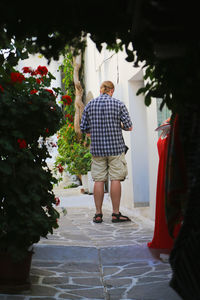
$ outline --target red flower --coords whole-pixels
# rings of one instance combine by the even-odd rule
[[[0,91],[3,92],[4,92],[4,88],[0,85]]]
[[[49,70],[45,67],[47,66],[38,66],[38,68],[36,70],[36,74],[38,74],[42,76],[43,76],[47,75],[48,71]]]
[[[45,130],[46,133],[49,133],[49,129],[47,127]]]
[[[18,72],[11,72],[11,81],[14,83],[22,83],[23,79],[24,81],[25,79],[24,75]]]
[[[24,67],[22,68],[23,72],[24,73],[32,73],[32,71],[31,67]]]
[[[39,85],[42,81],[43,83],[43,78],[39,78],[41,79],[37,78],[36,81]]]
[[[65,117],[71,122],[73,122],[73,116],[69,114],[66,114]]]
[[[44,89],[47,91],[54,96],[55,96],[52,90],[50,89]]]
[[[20,148],[22,149],[27,148],[27,144],[25,140],[23,139],[18,139],[17,141],[19,145],[19,149]]]
[[[71,97],[68,95],[62,96],[62,97],[61,101],[62,100],[64,105],[71,105],[72,101]]]
[[[35,89],[34,89],[30,91],[30,94],[35,94],[39,91]]]
[[[56,205],[57,207],[60,203],[60,201],[59,197],[55,197]]]
[[[62,173],[63,173],[64,169],[62,165],[60,163],[57,167],[59,172]]]
[[[34,70],[32,70],[31,73],[32,76],[36,76],[37,74],[38,73]]]

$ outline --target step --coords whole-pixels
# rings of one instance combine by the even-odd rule
[[[134,260],[145,260],[154,259],[153,255],[147,246],[136,245],[108,247],[97,248],[95,247],[68,246],[45,245],[37,244],[34,248],[33,260],[44,260],[74,262],[95,262],[99,260],[99,255],[101,256],[101,260],[103,264],[110,263],[110,262],[115,263],[122,262],[130,262]]]

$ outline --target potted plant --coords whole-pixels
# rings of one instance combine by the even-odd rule
[[[54,206],[60,201],[55,198],[53,191],[53,185],[56,181],[47,165],[46,159],[50,156],[46,144],[46,139],[56,133],[59,128],[62,115],[61,109],[56,103],[56,96],[60,93],[59,89],[49,89],[51,82],[54,78],[45,66],[39,66],[35,71],[29,67],[24,67],[22,72],[17,71],[5,61],[0,67],[0,170],[0,280],[0,290],[4,291],[8,285],[14,284],[18,286],[27,287],[32,253],[32,248],[35,243],[39,242],[40,237],[46,237],[48,233],[53,233],[53,229],[58,227],[57,221],[59,214]]]
[[[91,169],[91,154],[89,150],[90,140],[85,134],[81,141],[77,136],[74,130],[74,126],[67,121],[65,125],[63,125],[59,132],[58,137],[58,151],[59,155],[57,156],[55,166],[55,170],[61,173],[65,170],[63,166],[66,166],[67,171],[72,175],[76,175],[81,181],[83,185],[85,177]],[[87,185],[85,188],[88,189]]]
[[[72,174],[74,174],[81,178],[81,181],[83,186],[84,192],[88,193],[92,193],[91,187],[89,190],[88,173],[91,169],[91,154],[88,148],[86,147],[82,144],[78,143],[74,143],[73,146],[73,150],[68,153],[68,158],[67,156],[66,162],[68,171]]]

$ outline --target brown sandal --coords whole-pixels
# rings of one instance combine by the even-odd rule
[[[117,218],[116,219],[112,219],[113,224],[114,223],[123,222],[131,221],[132,220],[128,217],[123,215],[119,212],[119,214],[117,214],[113,213],[112,216],[113,217]],[[126,219],[121,219],[121,217],[125,218]]]

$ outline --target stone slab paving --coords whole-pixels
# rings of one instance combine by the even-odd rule
[[[111,212],[108,210],[104,210],[103,223],[99,224],[95,224],[92,220],[94,215],[94,209],[90,207],[86,208],[82,208],[67,208],[67,214],[65,217],[61,217],[59,229],[54,231],[54,235],[49,236],[48,240],[43,239],[39,242],[42,244],[65,245],[70,246],[86,246],[99,247],[127,245],[141,245],[148,242],[152,237],[153,227],[145,227],[142,221],[134,216],[133,222],[119,223],[111,223]]]
[[[96,299],[116,300],[120,299],[135,300],[180,300],[180,298],[169,286],[169,281],[171,277],[171,270],[169,264],[159,259],[158,252],[151,252],[145,244],[152,239],[153,231],[153,227],[146,224],[136,217],[132,218],[132,222],[115,224],[111,223],[111,212],[108,208],[104,209],[104,222],[101,224],[93,224],[92,219],[94,212],[93,206],[87,198],[87,207],[76,203],[75,207],[65,204],[67,208],[67,215],[62,217],[59,221],[60,227],[47,239],[42,239],[34,248],[34,254],[31,269],[31,290],[10,295],[6,294],[0,294],[0,300],[50,300],[57,299],[61,300],[66,299]],[[86,199],[84,194],[84,197],[80,197],[79,201]],[[61,204],[63,204],[66,199],[62,199]],[[69,201],[74,201],[71,197]]]

